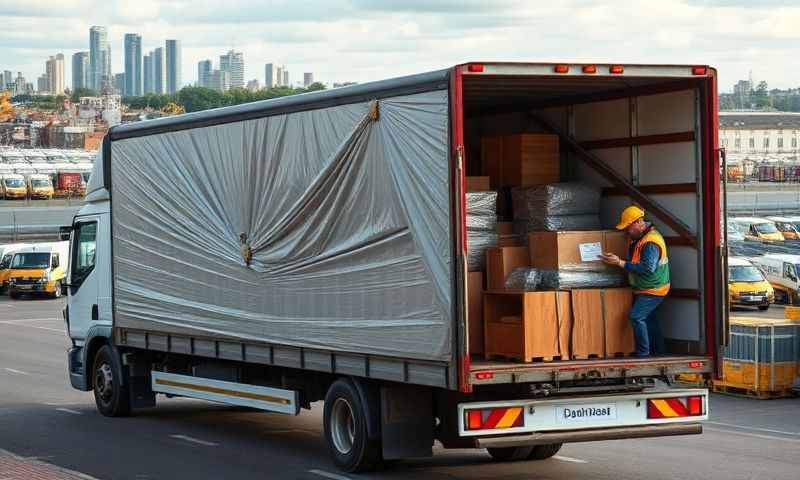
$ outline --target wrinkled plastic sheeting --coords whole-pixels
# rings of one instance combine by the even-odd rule
[[[377,111],[367,102],[114,141],[111,160],[115,301],[115,326],[173,333],[202,334],[294,346],[447,362],[451,357],[451,243],[448,177],[448,93],[442,90],[380,100]]]
[[[468,271],[481,271],[485,270],[486,258],[486,249],[498,246],[498,236],[495,232],[485,231],[467,231],[468,254],[467,257]]]
[[[466,209],[467,247],[467,262],[469,271],[480,271],[485,269],[485,249],[496,246],[498,242],[498,236],[496,232],[497,216],[496,212],[497,198],[497,192],[492,191],[466,193]]]
[[[516,233],[524,236],[525,233],[536,231],[568,231],[591,230],[597,230],[601,229],[601,221],[598,214],[584,214],[582,215],[569,215],[539,216],[524,220],[515,220],[513,223],[513,228]]]
[[[513,188],[511,192],[512,196],[513,216],[514,220],[527,220],[539,217],[599,214],[601,194],[600,190],[587,184],[579,182],[563,182],[550,184]]]
[[[533,268],[523,268],[515,268],[505,281],[505,288],[508,289],[530,291],[534,291],[539,289],[541,284],[541,270]]]
[[[626,273],[624,269],[607,266],[602,266],[566,265],[557,270],[540,270],[541,283],[540,284],[542,289],[568,289],[624,287],[628,286]]]

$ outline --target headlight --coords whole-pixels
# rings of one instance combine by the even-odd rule
[[[10,285],[14,285],[16,283],[16,279],[12,277],[12,278],[9,279],[8,282]]]
[[[46,282],[49,282],[51,279],[51,272],[47,271],[49,272],[45,272],[43,280]]]

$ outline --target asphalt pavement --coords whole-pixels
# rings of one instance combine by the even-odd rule
[[[382,471],[367,475],[345,475],[337,471],[328,458],[321,427],[322,402],[295,418],[191,400],[159,398],[157,407],[123,419],[104,418],[95,411],[92,394],[72,390],[67,379],[65,352],[69,345],[59,313],[64,301],[42,299],[13,301],[4,296],[0,298],[0,479],[67,478],[114,480],[142,480],[153,479],[186,480],[395,478],[400,479],[577,479],[642,480],[677,479],[730,480],[743,479],[798,480],[800,472],[800,399],[761,400],[713,395],[710,404],[711,417],[703,435],[566,445],[556,457],[545,461],[501,464],[492,462],[486,452],[475,450],[444,450],[437,447],[433,458],[392,462]]]

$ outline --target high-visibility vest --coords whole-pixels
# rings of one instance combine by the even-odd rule
[[[636,294],[646,294],[658,296],[666,296],[670,289],[670,284],[669,265],[666,245],[662,235],[653,227],[650,228],[646,234],[633,244],[630,261],[633,263],[640,263],[642,252],[646,243],[653,243],[660,249],[660,255],[657,267],[654,272],[648,274],[642,275],[631,272],[628,273],[629,283]]]

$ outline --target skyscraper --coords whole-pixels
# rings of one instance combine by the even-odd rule
[[[130,33],[124,35],[124,50],[125,88],[123,94],[127,96],[138,96],[142,95],[142,52],[141,48],[142,42],[142,37],[134,33]]]
[[[213,68],[212,65],[212,61],[209,59],[198,61],[198,86],[206,88],[210,88],[210,76]]]
[[[244,66],[243,53],[230,50],[224,55],[220,56],[220,70],[229,72],[230,76],[230,88],[244,88]]]
[[[92,26],[90,30],[90,50],[89,54],[90,88],[99,90],[110,80],[111,74],[111,57],[110,48],[107,37],[107,31],[106,27],[100,26]]]
[[[282,70],[282,77],[283,75],[282,82],[282,86],[289,87],[290,85],[289,73],[285,66],[284,66]]]
[[[303,79],[303,84],[306,88],[313,83],[314,83],[313,72],[304,72]]]
[[[2,82],[2,85],[0,85],[0,89],[4,89],[8,88],[8,85],[14,83],[14,79],[13,74],[11,71],[6,70],[2,73],[4,78]]]
[[[209,88],[224,92],[230,89],[230,72],[226,71],[218,70],[213,70],[209,76]]]
[[[72,91],[76,90],[80,88],[89,88],[89,52],[84,52],[73,53],[72,60]]]
[[[153,66],[153,79],[154,77],[153,90],[155,94],[162,94],[166,93],[167,81],[166,73],[167,75],[166,56],[163,46],[155,49],[151,55]]]
[[[49,80],[48,75],[44,74],[37,78],[37,91],[40,95],[49,93]]]
[[[114,89],[122,96],[126,90],[126,76],[124,72],[122,73],[118,73],[114,75]]]
[[[154,72],[153,53],[152,51],[143,56],[143,94],[154,93],[154,87],[155,77]]]
[[[277,77],[278,77],[277,72],[278,69],[276,65],[272,63],[266,63],[265,66],[265,88],[272,88],[277,87],[280,82]]]
[[[47,90],[50,93],[54,95],[60,95],[64,93],[65,86],[64,71],[64,55],[60,53],[55,56],[51,56],[46,62]]]
[[[181,74],[181,45],[179,40],[166,40],[166,93],[171,94],[176,93],[182,87]]]

